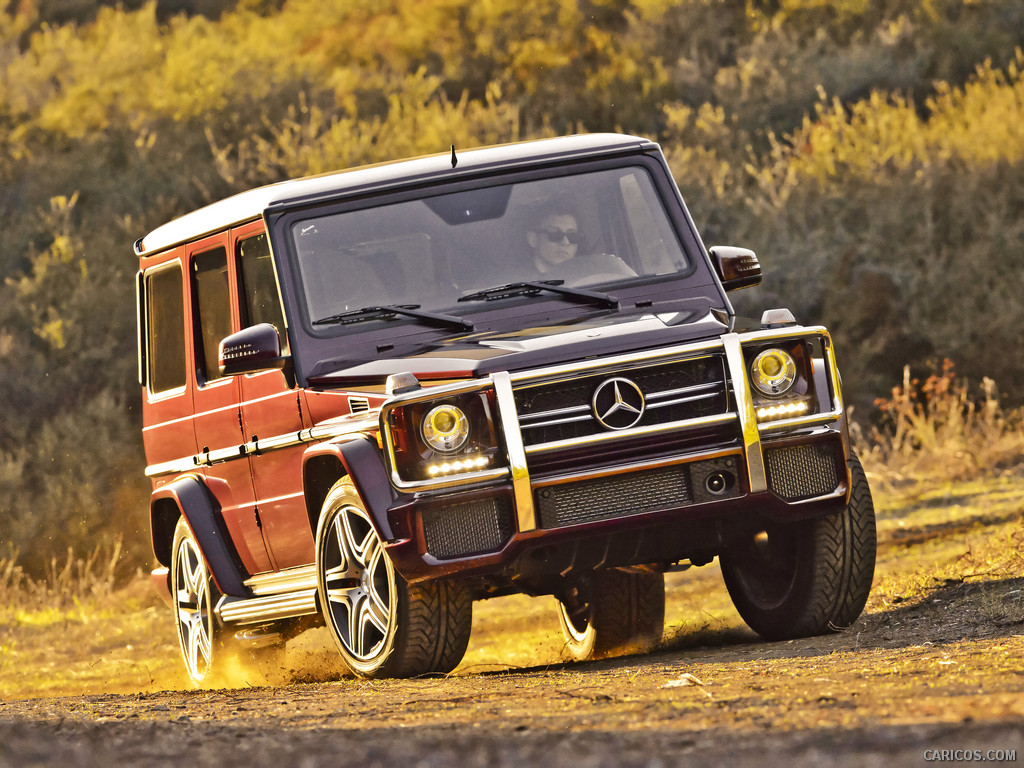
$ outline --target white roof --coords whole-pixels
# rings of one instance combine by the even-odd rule
[[[494,166],[511,166],[561,155],[597,154],[629,147],[654,146],[648,139],[620,134],[590,134],[584,135],[517,143],[463,151],[456,149],[457,165],[453,170],[451,152],[412,159],[362,167],[268,185],[243,192],[196,210],[157,228],[134,244],[137,255],[148,255],[173,246],[262,216],[267,209],[275,204],[323,199],[355,191],[365,191],[433,177],[455,176],[471,170]]]

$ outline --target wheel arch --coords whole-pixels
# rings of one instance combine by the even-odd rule
[[[244,583],[245,576],[237,557],[230,545],[228,534],[219,521],[219,505],[200,477],[189,475],[177,479],[155,490],[151,496],[150,505],[151,531],[153,550],[158,562],[165,567],[170,567],[175,526],[180,517],[184,517],[198,544],[201,552],[219,590],[226,595],[246,597],[251,595]]]
[[[374,440],[368,436],[360,435],[334,442],[318,444],[307,450],[303,459],[303,492],[311,532],[315,538],[322,506],[332,487],[345,476],[349,476],[363,501],[381,539],[385,541],[392,540],[394,536],[388,517],[388,511],[395,498],[380,452]]]

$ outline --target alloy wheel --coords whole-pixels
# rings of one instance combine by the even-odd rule
[[[394,570],[373,527],[363,511],[355,506],[347,504],[340,507],[330,521],[324,548],[323,580],[330,618],[345,649],[355,660],[367,662],[377,658],[386,644],[391,630],[395,581]]]

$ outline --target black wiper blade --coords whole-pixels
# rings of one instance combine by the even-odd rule
[[[450,327],[462,330],[474,330],[473,323],[457,316],[423,311],[419,310],[420,305],[414,304],[407,305],[375,305],[331,315],[314,321],[312,325],[337,324],[351,324],[376,319],[385,319],[399,315],[413,318],[421,321],[425,324],[442,327]]]
[[[549,280],[547,281],[531,281],[515,282],[484,289],[459,297],[458,302],[473,301],[490,301],[517,296],[528,295],[535,295],[543,291],[553,292],[572,300],[614,309],[620,305],[617,298],[608,294],[579,288],[563,287],[564,280]]]

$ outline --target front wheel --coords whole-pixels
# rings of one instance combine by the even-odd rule
[[[875,516],[870,490],[859,459],[851,454],[851,493],[849,502],[842,511],[826,517],[792,523],[769,523],[761,530],[729,547],[720,557],[721,568],[727,589],[740,615],[753,630],[767,639],[789,639],[840,631],[851,625],[864,609],[873,578],[876,552]]]
[[[663,632],[665,605],[664,576],[661,572],[607,570],[595,572],[588,581],[574,587],[558,602],[558,617],[564,640],[564,655],[573,660],[580,661],[592,658],[600,658],[632,651],[646,651],[660,641]]]
[[[350,479],[344,478],[334,485],[323,503],[316,541],[316,565],[320,606],[329,630],[347,666],[356,674],[364,678],[409,677],[425,674],[450,672],[462,660],[468,644],[472,621],[472,597],[465,585],[441,581],[411,585],[395,571],[360,497]]]

